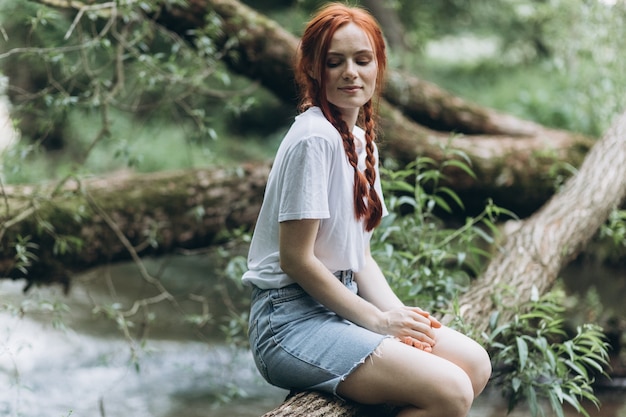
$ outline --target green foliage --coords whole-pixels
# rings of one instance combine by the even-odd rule
[[[16,317],[33,316],[38,316],[45,317],[53,327],[58,330],[66,330],[66,316],[70,311],[70,307],[66,304],[57,300],[51,300],[40,297],[30,297],[22,300],[19,304],[7,303],[0,303],[0,311],[5,311]]]
[[[440,26],[440,32],[431,39],[431,47],[439,56],[446,47],[451,51],[444,63],[427,55],[412,56],[414,71],[466,98],[546,125],[598,136],[609,126],[614,115],[626,108],[626,56],[620,53],[626,33],[626,4],[622,1],[610,6],[601,1],[571,0],[548,0],[544,1],[520,0],[480,0],[469,2],[456,2],[456,12],[443,17],[448,24]],[[492,44],[491,54],[471,60],[464,59],[481,48],[475,38]],[[414,22],[408,29],[420,26],[419,22]],[[429,4],[420,4],[419,9],[429,8]],[[471,46],[460,42],[473,40]]]
[[[444,150],[447,155],[440,164],[428,157],[421,157],[401,170],[382,169],[383,186],[390,215],[385,218],[372,241],[372,251],[393,288],[404,302],[432,311],[439,311],[449,307],[459,294],[467,288],[472,277],[478,275],[490,256],[489,249],[498,233],[495,221],[500,215],[513,216],[513,214],[489,202],[482,213],[474,217],[468,217],[460,227],[450,227],[438,216],[438,212],[452,213],[453,207],[462,208],[462,203],[453,190],[442,184],[445,179],[444,170],[452,168],[459,169],[470,176],[474,175],[464,153],[446,148]]]
[[[245,256],[230,250],[221,250],[221,257],[225,264],[224,272],[222,278],[224,282],[224,295],[230,300],[226,303],[228,308],[228,314],[221,318],[219,328],[229,344],[240,347],[247,347],[249,342],[247,337],[248,323],[248,313],[250,306],[250,295],[248,290],[243,287],[241,279],[243,274],[247,269],[247,260]],[[237,242],[237,246],[242,243],[249,243],[251,236],[248,232],[236,231],[233,235],[233,242]]]
[[[547,399],[553,411],[560,417],[564,415],[563,406],[566,402],[578,412],[589,417],[589,413],[583,408],[583,401],[587,401],[599,407],[599,402],[593,391],[594,376],[604,374],[604,369],[608,364],[608,345],[600,328],[596,325],[586,324],[578,327],[573,336],[568,336],[564,323],[563,292],[553,291],[540,298],[536,296],[520,309],[516,309],[513,319],[500,324],[498,311],[491,318],[490,334],[486,335],[494,364],[494,378],[503,388],[503,395],[508,399],[509,411],[523,401],[527,402],[533,417],[545,416],[540,399]],[[502,306],[502,310],[507,310],[507,306]]]
[[[96,4],[85,7],[73,20],[51,8],[26,1],[3,3],[0,12],[6,41],[0,44],[0,64],[2,69],[14,82],[9,91],[13,106],[12,114],[26,138],[9,155],[3,156],[2,169],[10,182],[56,179],[70,172],[85,171],[90,167],[97,173],[128,167],[144,171],[202,165],[218,160],[211,150],[217,150],[215,143],[219,133],[227,130],[229,118],[257,106],[256,87],[230,74],[221,60],[230,45],[218,43],[221,20],[211,14],[206,15],[206,26],[181,35],[167,30],[148,16],[161,10],[162,2],[152,1]],[[64,154],[52,157],[39,151],[41,147],[48,147],[54,136],[63,141]],[[240,157],[253,157],[262,147],[256,146],[239,153]],[[222,151],[232,145],[220,144]],[[18,84],[27,79],[27,85]]]
[[[38,256],[36,255],[39,245],[31,241],[32,237],[28,236],[23,237],[18,235],[15,242],[12,243],[13,248],[15,253],[14,257],[15,263],[15,268],[26,275],[28,274],[28,269],[34,262],[38,261]]]
[[[610,214],[607,222],[601,226],[598,238],[602,241],[609,241],[609,253],[608,257],[612,259],[622,259],[626,251],[626,210],[615,209]]]
[[[383,168],[384,188],[391,213],[383,222],[372,242],[374,254],[394,289],[406,303],[441,312],[453,308],[460,293],[466,290],[472,277],[479,274],[483,265],[490,257],[489,247],[494,246],[498,233],[495,223],[500,216],[515,216],[510,212],[489,203],[483,212],[455,228],[450,228],[437,216],[438,210],[444,213],[452,211],[451,202],[462,207],[454,193],[440,184],[445,178],[443,169],[455,166],[472,176],[471,169],[461,153],[452,152],[458,158],[445,161],[438,166],[430,158],[420,158],[403,169],[392,171]],[[510,411],[523,401],[528,402],[533,417],[544,416],[541,399],[547,399],[556,416],[563,417],[563,406],[566,402],[583,415],[589,416],[581,402],[586,401],[599,405],[592,386],[595,376],[603,374],[608,362],[608,347],[600,327],[589,324],[580,325],[573,336],[568,337],[564,316],[564,294],[554,291],[541,298],[536,296],[527,304],[515,310],[511,321],[499,324],[500,312],[495,312],[491,318],[489,334],[484,336],[494,364],[494,378],[508,400]]]

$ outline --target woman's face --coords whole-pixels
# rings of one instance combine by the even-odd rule
[[[377,64],[373,47],[367,35],[360,27],[353,23],[348,23],[340,28],[334,33],[326,59],[325,65],[326,93],[328,101],[340,109],[344,117],[349,117],[348,122],[355,123],[360,107],[371,99],[376,88]]]

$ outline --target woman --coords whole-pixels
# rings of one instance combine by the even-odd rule
[[[326,391],[364,404],[390,403],[402,406],[399,416],[466,417],[473,400],[485,387],[491,372],[489,356],[476,342],[445,326],[419,308],[404,306],[391,289],[370,252],[369,243],[372,231],[386,213],[378,173],[378,156],[375,142],[375,100],[379,97],[386,67],[385,45],[381,31],[373,18],[362,9],[334,3],[321,9],[305,29],[297,55],[296,78],[302,93],[301,111],[279,147],[267,185],[264,200],[252,240],[244,282],[253,287],[249,337],[257,367],[269,383],[288,389]]]

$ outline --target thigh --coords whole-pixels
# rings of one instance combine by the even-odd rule
[[[446,404],[459,398],[473,398],[472,385],[467,373],[459,366],[447,359],[410,346],[393,339],[385,339],[370,357],[338,385],[337,393],[342,396],[366,404],[389,403],[399,405],[411,405],[418,408],[431,409],[441,404]]]

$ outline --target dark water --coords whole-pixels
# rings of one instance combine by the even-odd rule
[[[154,314],[157,319],[146,328],[149,336],[143,344],[135,338],[127,338],[114,321],[92,313],[94,304],[109,304],[112,308],[127,309],[135,299],[156,294],[152,287],[140,279],[135,266],[127,264],[95,270],[76,277],[76,284],[68,296],[64,296],[58,288],[39,288],[24,296],[21,292],[24,283],[0,280],[0,416],[15,417],[181,417],[257,417],[279,405],[286,393],[268,385],[260,378],[247,351],[229,347],[209,332],[197,333],[191,325],[182,324],[180,309],[194,313],[201,311],[201,305],[188,297],[189,293],[208,297],[217,290],[211,279],[211,264],[206,256],[191,257],[184,257],[148,262],[149,269],[159,272],[161,280],[180,302],[177,308],[166,302],[150,307],[144,318],[146,322]],[[506,415],[506,406],[496,391],[489,390],[475,402],[470,417],[494,417]],[[599,411],[589,409],[592,417],[626,417],[626,391],[601,393],[603,405]],[[143,320],[136,320],[128,335],[134,336],[142,331]],[[529,411],[522,407],[510,413],[510,417],[529,417]],[[69,312],[59,316],[55,302],[69,306]],[[579,415],[570,410],[567,417]],[[209,306],[219,305],[213,298]],[[219,311],[209,311],[216,316]],[[218,297],[224,303],[223,294]]]

